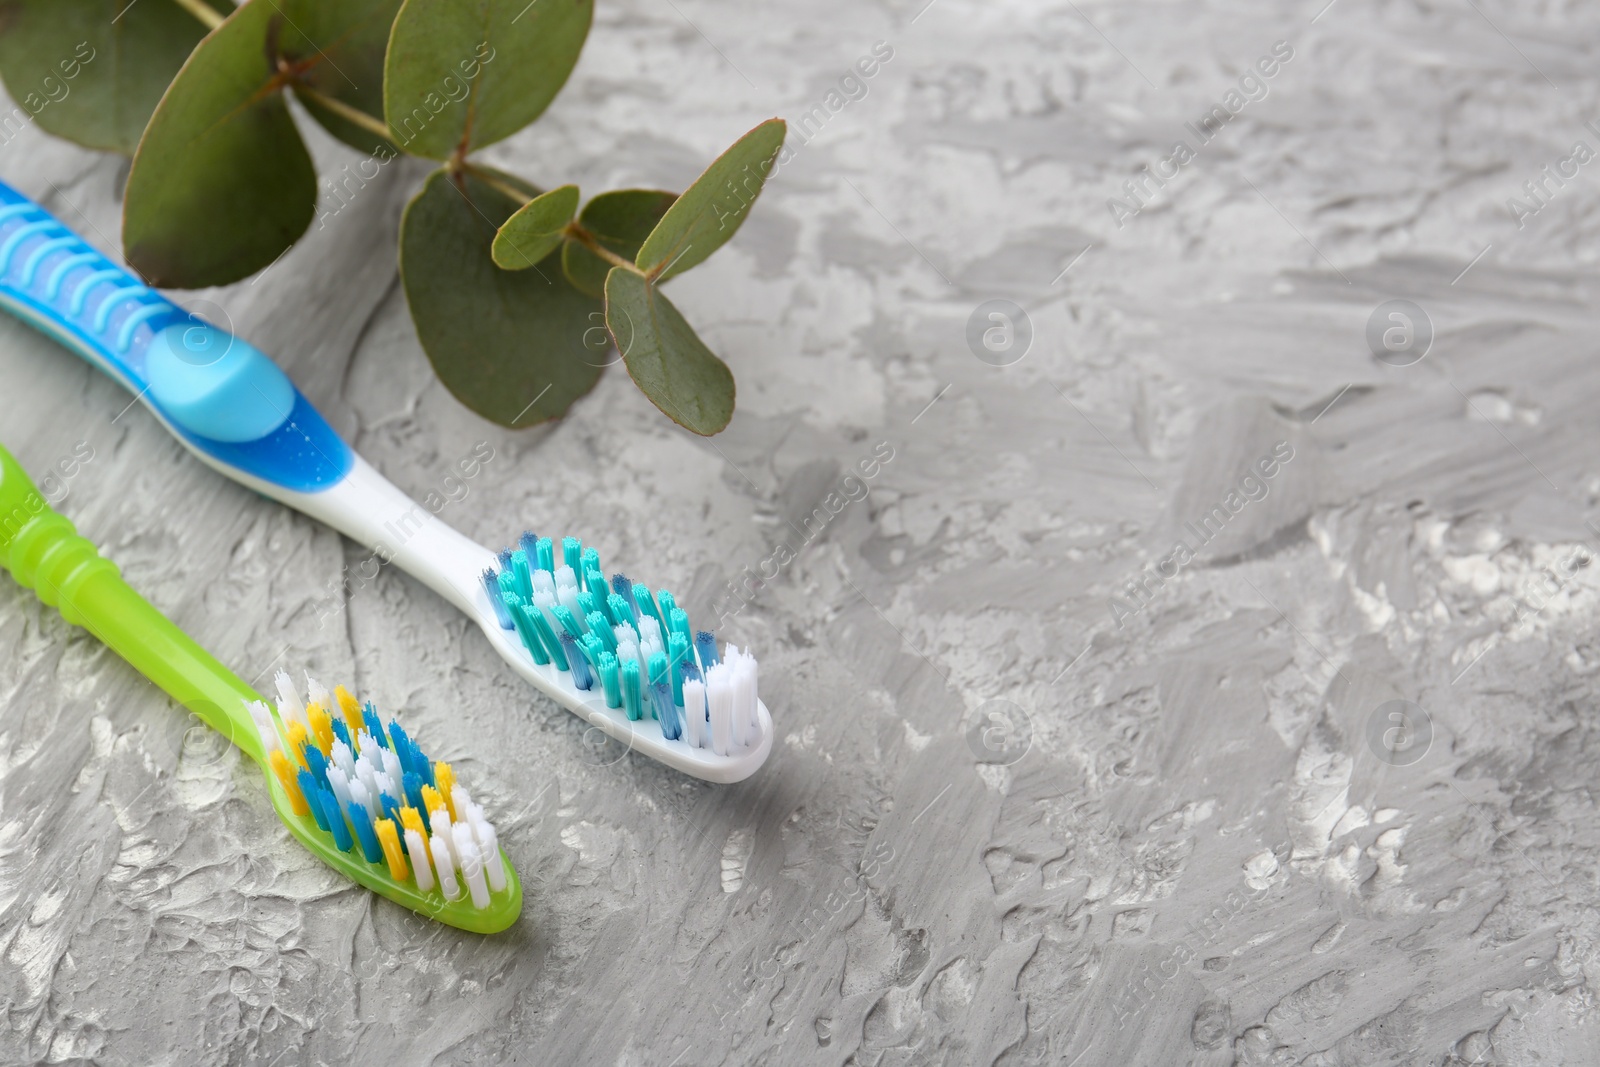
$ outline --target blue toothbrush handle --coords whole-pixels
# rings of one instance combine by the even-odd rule
[[[302,492],[317,492],[341,481],[352,468],[355,455],[272,361],[246,342],[182,309],[111,261],[28,198],[0,182],[0,305],[59,341],[138,395],[184,442],[213,461],[271,485]]]

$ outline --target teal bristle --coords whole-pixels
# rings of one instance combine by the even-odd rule
[[[578,646],[591,666],[597,668],[600,654],[606,650],[601,638],[592,630],[578,641]]]
[[[683,635],[686,643],[692,642],[692,637],[687,614],[682,608],[674,608],[668,614],[668,629],[670,633]]]
[[[585,631],[572,612],[565,607],[558,605],[552,609],[551,613],[563,630],[575,640],[580,639]]]
[[[614,653],[617,647],[614,633],[610,625],[599,612],[591,612],[586,619],[591,635],[598,635],[597,640],[601,641],[605,649]]]
[[[519,598],[509,603],[516,630],[524,646],[538,665],[550,664],[551,658],[541,637],[530,618],[530,607]]]
[[[582,544],[579,538],[568,536],[563,538],[562,544],[563,552],[563,560],[565,564],[573,569],[575,576],[581,571]]]
[[[671,690],[674,703],[680,707],[684,704],[683,689],[683,676],[682,669],[689,656],[689,646],[687,638],[682,633],[671,633],[668,639],[668,651],[671,667]]]
[[[537,607],[530,607],[525,614],[543,642],[548,653],[557,668],[564,671],[571,669],[558,639],[558,635],[544,615]]]
[[[664,622],[648,587],[642,583],[634,583],[631,590],[633,599],[641,615],[648,615],[654,617],[658,623],[662,623],[662,628],[665,629]]]
[[[377,863],[384,857],[371,820],[365,808],[359,803],[352,801],[348,808],[349,819],[355,830],[356,837],[359,841],[364,858],[370,863]]]
[[[614,709],[623,705],[618,661],[612,652],[602,651],[598,660],[598,669],[601,679],[607,706]]]
[[[585,591],[577,594],[577,602],[579,606],[578,617],[586,621],[589,615],[600,610],[594,595]]]
[[[623,702],[628,718],[635,721],[641,720],[643,713],[640,672],[638,661],[629,659],[621,663],[620,671]]]
[[[591,571],[598,573],[601,571],[598,551],[592,547],[585,547],[580,558],[581,566],[574,569],[585,578],[585,588],[595,592],[595,587],[588,584],[587,574]]]
[[[526,553],[520,549],[512,554],[512,566],[515,579],[515,589],[524,599],[531,598],[532,592],[531,566]]]
[[[497,577],[497,585],[501,599],[514,596],[526,599],[529,594],[525,594],[520,591],[514,572],[508,569],[500,572]]]
[[[614,575],[611,580],[612,593],[620,599],[625,608],[625,615],[616,619],[619,624],[625,621],[637,625],[637,610],[632,603],[632,584],[625,575],[619,573]]]
[[[673,612],[677,609],[675,599],[669,590],[662,589],[657,591],[657,601],[660,611],[660,617],[664,631],[670,631],[669,621]]]
[[[609,592],[606,587],[598,567],[590,568],[586,562],[582,577],[586,593],[593,598],[598,610],[609,616],[609,607],[608,602]],[[614,624],[617,620],[610,618],[610,622]]]
[[[636,612],[630,610],[629,602],[615,592],[606,598],[614,624],[619,625],[625,624],[636,625]]]
[[[549,537],[540,537],[536,544],[537,564],[539,569],[552,573],[555,569],[553,543]]]

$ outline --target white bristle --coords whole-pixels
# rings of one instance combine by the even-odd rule
[[[269,753],[281,745],[270,709],[263,700],[246,701],[246,707],[262,741],[263,747]]]
[[[340,812],[346,811],[353,800],[350,782],[344,770],[337,766],[330,766],[327,772],[329,784],[339,804]]]
[[[367,784],[361,781],[350,782],[349,789],[352,802],[358,804],[371,815],[373,807],[371,799],[371,792]]]
[[[403,775],[398,756],[393,749],[382,749],[383,766],[386,774],[397,789],[402,788]],[[403,801],[403,797],[397,794],[396,798]]]
[[[725,667],[719,663],[707,672],[707,690],[710,718],[712,749],[718,755],[729,755],[733,727],[732,690]]]
[[[550,572],[535,568],[532,573],[532,589],[536,604],[542,593],[551,603],[555,602],[557,592],[554,578]]]
[[[492,825],[484,821],[476,827],[484,862],[484,867],[489,887],[494,892],[501,892],[507,888],[507,878],[503,859],[498,846],[497,833]]]
[[[441,890],[446,899],[454,902],[460,895],[460,889],[454,874],[453,866],[455,862],[449,842],[449,835],[438,830],[435,822],[436,830],[432,837],[431,851]]]
[[[685,739],[691,748],[704,748],[703,738],[705,722],[705,687],[702,681],[688,678],[683,684],[685,719]]]
[[[573,615],[582,632],[587,632],[586,620],[577,599],[578,591],[576,577],[571,567],[563,565],[555,573],[555,582],[558,602]]]
[[[480,908],[488,907],[489,894],[485,878],[483,857],[470,829],[465,825],[457,823],[452,829],[456,851],[460,857],[462,876],[467,885],[474,906]]]
[[[432,888],[434,881],[427,851],[421,833],[414,829],[405,829],[405,839],[408,853],[412,863],[415,880],[420,891],[427,892]]]
[[[277,707],[278,713],[286,728],[292,722],[298,722],[309,731],[309,725],[299,696],[287,672],[279,671],[273,677],[278,696]]]
[[[460,858],[455,848],[452,822],[446,809],[442,808],[433,813],[430,817],[432,827],[436,835],[442,834],[450,854],[450,862],[454,864],[459,868]]]
[[[368,756],[378,747],[368,731],[363,729],[357,732],[356,741],[357,752],[364,757]]]
[[[356,762],[357,777],[359,784],[363,785],[367,793],[375,797],[380,791],[377,781],[376,771],[372,763],[365,753]]]
[[[749,735],[752,739],[758,735],[759,720],[757,709],[757,666],[755,658],[747,653],[741,653],[733,665],[734,673],[733,677],[735,710],[736,718],[741,719],[749,729]]]
[[[346,777],[353,777],[355,773],[354,764],[354,758],[349,747],[344,741],[336,739],[333,744],[330,757],[333,764],[343,771]]]
[[[321,705],[325,710],[330,710],[330,691],[306,672],[305,676],[307,692],[307,701],[308,705],[313,703]]]
[[[451,797],[451,805],[456,813],[456,821],[466,821],[472,804],[471,796],[461,784],[457,783],[452,786]]]
[[[665,654],[665,647],[663,643],[660,626],[656,619],[647,615],[641,615],[639,622],[640,639],[639,644],[642,655],[641,662],[648,663],[650,656],[658,652]]]

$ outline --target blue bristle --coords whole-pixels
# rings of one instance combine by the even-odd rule
[[[558,637],[569,664],[575,687],[580,690],[589,690],[592,685],[592,678],[587,661],[570,635],[564,631]]]
[[[563,561],[565,565],[573,569],[575,575],[579,573],[581,566],[582,544],[579,538],[571,536],[563,537],[562,547],[563,551]]]
[[[497,620],[503,629],[512,629],[513,623],[510,615],[503,602],[497,574],[493,569],[485,569],[481,576],[483,585],[495,614]]]
[[[537,664],[544,665],[550,663],[550,656],[538,630],[534,625],[529,614],[538,610],[531,609],[519,598],[510,605],[516,630],[524,646]]]
[[[332,731],[336,740],[344,743],[353,753],[354,749],[347,726],[342,717],[330,717]]]
[[[598,658],[598,667],[607,706],[614,709],[622,706],[621,687],[617,660],[614,654],[609,651],[602,651]]]
[[[609,611],[615,625],[627,624],[636,627],[637,619],[636,611],[631,605],[621,594],[611,593],[607,600]]]
[[[424,783],[420,775],[413,771],[408,771],[402,775],[402,787],[409,805],[421,812],[426,827],[428,819],[428,814],[425,809],[421,791]]]
[[[668,640],[668,653],[670,661],[671,689],[674,704],[681,707],[684,701],[682,688],[683,680],[683,667],[689,656],[688,640],[680,633],[671,633]]]
[[[647,586],[642,583],[634,583],[631,591],[633,600],[641,615],[648,615],[655,618],[658,623],[662,623],[662,629],[665,630],[665,626],[656,603]]]
[[[670,631],[669,621],[677,606],[673,594],[668,590],[662,589],[657,591],[657,601],[661,614],[661,619],[664,631]]]
[[[702,668],[708,669],[720,662],[718,657],[715,636],[713,632],[707,631],[698,631],[695,636],[695,645]]]
[[[612,591],[616,594],[622,596],[626,601],[631,595],[632,582],[623,574],[618,573],[612,576],[611,583]]]
[[[551,613],[564,632],[575,640],[581,638],[584,632],[573,613],[563,606],[558,605],[552,609]]]
[[[502,549],[497,553],[497,557],[499,564],[499,569],[503,572],[510,571],[512,566],[512,549]]]
[[[670,740],[678,739],[682,734],[682,720],[673,701],[670,671],[666,655],[658,652],[651,655],[649,667],[650,675],[650,692],[655,715],[661,724],[663,736]]]
[[[381,795],[380,804],[384,817],[393,820],[398,830],[401,824],[399,814],[403,805],[395,798],[386,793]],[[401,834],[402,842],[405,835]]]
[[[320,789],[315,804],[323,812],[325,821],[337,847],[342,851],[349,852],[353,846],[352,838],[345,820],[339,810],[337,798],[331,789]]]
[[[570,670],[569,664],[555,629],[550,624],[542,611],[535,607],[529,607],[525,613],[527,619],[542,641],[546,650],[555,666],[561,670]]]
[[[532,531],[524,531],[519,538],[519,546],[531,563],[537,558],[537,537]]]
[[[424,784],[436,787],[436,780],[432,762],[425,756],[417,745],[413,741],[412,748],[415,758],[415,765],[418,769],[417,773],[422,779]]]
[[[531,564],[526,552],[519,550],[512,555],[512,570],[515,580],[518,594],[525,599],[531,598],[532,594]]]
[[[615,636],[611,626],[599,612],[591,612],[586,619],[591,634],[598,635],[604,648],[614,652],[617,646]]]
[[[643,717],[643,708],[639,665],[637,660],[630,659],[622,662],[620,669],[620,679],[624,706],[629,719],[637,721]]]
[[[536,556],[538,568],[553,573],[555,568],[553,542],[549,537],[542,537],[537,540],[536,547]]]
[[[363,720],[366,730],[381,748],[388,749],[388,738],[382,728],[375,706],[369,701],[365,706],[363,712]]]
[[[365,808],[360,804],[353,801],[348,806],[347,813],[361,847],[365,859],[371,863],[378,863],[382,858],[382,852],[371,820]]]
[[[298,772],[297,780],[302,793],[308,799],[308,805],[319,829],[326,832],[330,829],[327,817],[318,804],[310,802],[312,798],[318,795],[322,788],[318,783],[312,772],[308,770],[302,770]]]
[[[412,755],[409,737],[397,721],[391,720],[388,729],[389,735],[403,772],[413,770],[411,763]]]
[[[306,760],[312,775],[319,787],[327,785],[327,761],[316,745],[308,743],[305,747]]]

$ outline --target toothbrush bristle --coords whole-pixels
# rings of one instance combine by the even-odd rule
[[[247,702],[247,708],[265,743],[270,767],[296,815],[310,817],[339,850],[356,855],[392,880],[453,902],[461,898],[463,884],[475,907],[485,909],[508,885],[495,829],[457,781],[450,764],[431,761],[395,719],[384,725],[373,703],[362,705],[341,685],[332,695],[307,675],[309,701],[305,704],[286,673],[280,671],[274,679],[278,695],[276,723],[266,702]],[[335,702],[343,718],[330,715]]]
[[[731,645],[719,656],[714,632],[692,629],[688,614],[667,588],[655,591],[619,572],[605,580],[598,552],[572,536],[556,541],[524,532],[519,539],[520,550],[499,552],[500,571],[485,571],[482,581],[502,629],[514,630],[533,662],[562,671],[575,689],[604,696],[607,707],[623,711],[630,720],[656,719],[666,740],[729,757],[762,741],[755,657]]]

